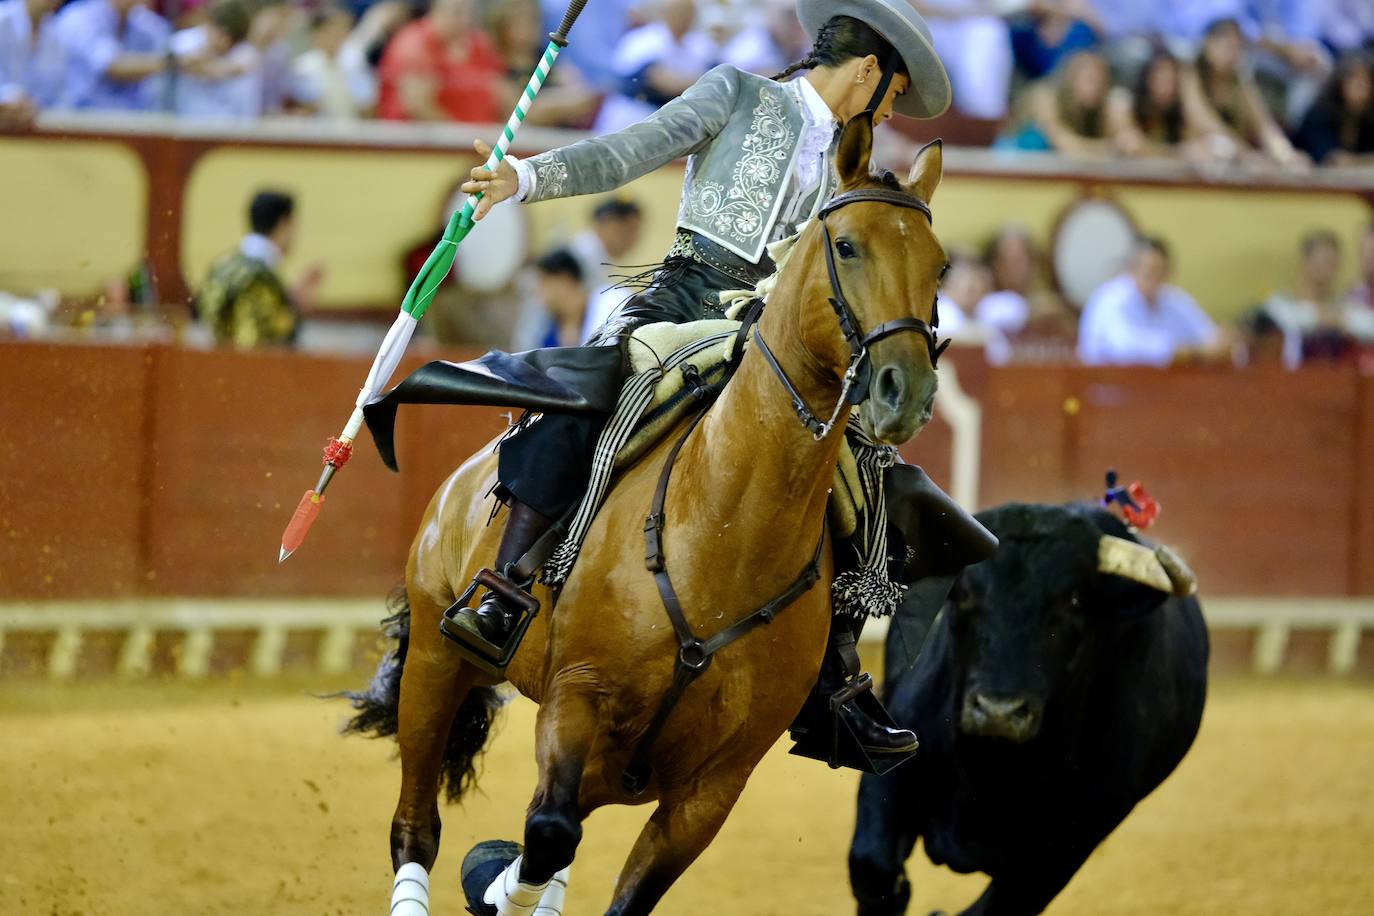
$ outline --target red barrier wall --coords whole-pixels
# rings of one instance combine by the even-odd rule
[[[467,455],[505,428],[501,410],[422,407],[403,414],[397,435],[402,475],[388,473],[366,440],[358,449],[306,546],[284,566],[275,562],[279,536],[296,503],[318,474],[320,447],[345,419],[367,361],[283,353],[205,352],[164,347],[2,344],[0,353],[0,600],[182,595],[227,597],[379,594],[399,579],[418,520],[435,488]],[[1154,535],[1181,548],[1210,594],[1374,595],[1374,380],[1350,370],[1315,370],[1302,373],[993,368],[962,351],[954,357],[961,385],[983,408],[980,502],[1089,500],[1100,493],[1106,466],[1144,481],[1165,507]],[[943,484],[949,483],[951,433],[938,419],[904,451]]]

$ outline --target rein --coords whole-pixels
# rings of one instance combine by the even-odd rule
[[[871,382],[872,368],[868,348],[881,340],[903,331],[917,332],[926,339],[932,365],[937,367],[939,357],[949,345],[949,339],[941,343],[938,338],[938,308],[933,309],[931,323],[912,317],[899,318],[879,325],[865,335],[841,286],[835,261],[834,242],[824,217],[850,204],[865,202],[882,203],[919,211],[933,224],[933,215],[928,205],[912,194],[885,188],[864,188],[836,195],[820,210],[819,217],[825,235],[827,269],[832,295],[829,301],[836,315],[841,332],[850,349],[850,361],[843,376],[840,393],[828,420],[822,421],[812,412],[777,360],[758,329],[754,329],[754,338],[767,362],[784,387],[800,420],[818,441],[826,437],[833,428],[846,404],[857,405],[867,399]]]

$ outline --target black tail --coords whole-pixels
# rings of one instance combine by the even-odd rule
[[[383,657],[371,682],[364,691],[343,693],[357,711],[344,728],[344,734],[356,733],[376,737],[391,737],[397,734],[401,678],[407,654],[410,623],[410,610],[404,583],[391,592],[387,602],[391,615],[382,621],[385,636],[396,641],[396,647]],[[474,687],[458,708],[444,754],[444,763],[440,781],[451,803],[460,800],[464,793],[475,785],[477,778],[477,761],[484,749],[492,723],[502,703],[496,687]]]

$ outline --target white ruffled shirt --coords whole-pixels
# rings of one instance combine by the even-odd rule
[[[832,144],[839,124],[833,112],[809,80],[803,78],[798,80],[806,125],[799,139],[799,150],[792,178],[789,182],[783,205],[779,211],[779,223],[791,224],[800,222],[813,214],[800,212],[803,204],[820,186]],[[535,190],[537,180],[533,168],[516,157],[507,155],[506,161],[510,163],[516,172],[519,184],[514,200],[525,202]]]

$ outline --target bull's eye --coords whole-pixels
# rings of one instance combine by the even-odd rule
[[[836,244],[836,250],[841,259],[849,260],[857,256],[856,248],[847,240],[841,239]]]

